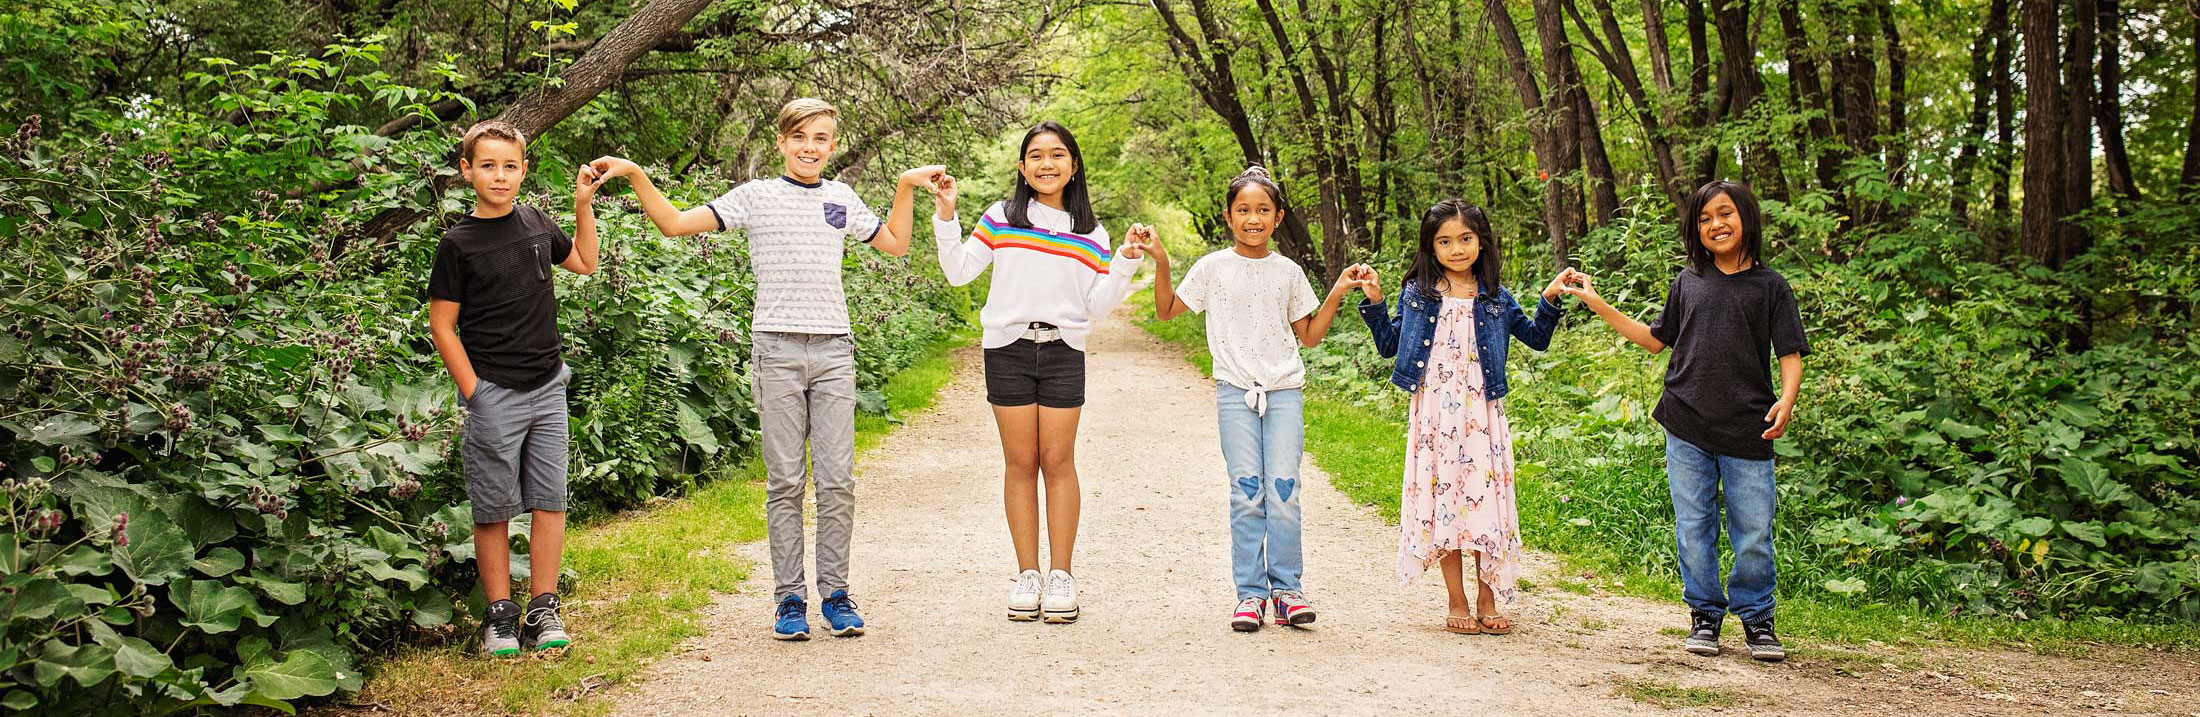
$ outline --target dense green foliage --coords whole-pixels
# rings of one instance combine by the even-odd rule
[[[1796,427],[1780,445],[1783,591],[1968,614],[2152,621],[2200,619],[2200,460],[2192,395],[2199,388],[2200,212],[2193,207],[2194,15],[2169,0],[2109,3],[2120,84],[2100,107],[2099,144],[2053,215],[2076,228],[2042,250],[2020,219],[2032,141],[2015,133],[2031,78],[1995,57],[2041,37],[1988,18],[1997,1],[1796,0],[1777,3],[1575,0],[1067,3],[718,0],[672,32],[533,144],[535,203],[564,218],[571,167],[606,152],[641,160],[683,206],[776,168],[767,120],[783,99],[819,93],[847,114],[837,172],[884,209],[883,179],[902,166],[945,161],[963,179],[966,215],[1003,193],[1016,126],[1042,118],[1077,130],[1102,216],[1160,225],[1183,268],[1225,239],[1218,209],[1224,183],[1251,160],[1271,166],[1308,231],[1280,245],[1322,279],[1346,262],[1372,261],[1395,286],[1424,206],[1454,194],[1488,206],[1507,247],[1508,282],[1524,293],[1560,262],[1587,268],[1622,311],[1650,316],[1681,261],[1672,221],[1674,191],[1712,177],[1748,178],[1767,197],[1769,262],[1796,285],[1813,343]],[[290,701],[358,686],[357,656],[460,616],[473,580],[452,436],[461,415],[425,330],[424,276],[440,223],[467,205],[450,181],[451,129],[550,92],[637,3],[236,0],[33,2],[0,16],[0,365],[0,592],[0,707],[90,714]],[[598,515],[692,488],[697,474],[751,445],[745,322],[751,285],[739,236],[662,240],[614,185],[598,203],[606,248],[601,273],[558,280],[573,386],[576,512]],[[1658,573],[1672,562],[1655,405],[1663,359],[1642,354],[1578,311],[1550,354],[1517,353],[1514,417],[1533,481],[1562,497],[1566,520],[1530,528],[1607,546]],[[921,221],[910,260],[854,251],[847,272],[867,391],[969,312],[973,297],[938,280]],[[1385,410],[1403,410],[1364,334],[1349,317],[1308,362],[1321,389]],[[2071,74],[2109,93],[2107,71]]]
[[[425,284],[438,230],[433,221],[385,243],[352,241],[358,220],[390,205],[462,210],[469,193],[435,187],[448,139],[429,134],[383,139],[344,119],[363,110],[394,112],[436,94],[398,84],[376,69],[380,44],[331,45],[320,59],[275,53],[248,63],[208,59],[173,102],[67,104],[74,90],[61,84],[17,86],[9,101],[67,111],[27,117],[11,128],[0,167],[0,325],[0,457],[6,473],[0,559],[8,607],[0,654],[0,703],[14,709],[100,713],[246,703],[269,705],[360,686],[356,655],[450,621],[475,591],[468,515],[453,440],[462,411],[427,334]],[[558,280],[572,389],[575,512],[584,517],[687,490],[703,467],[751,445],[755,422],[746,377],[749,279],[740,238],[663,239],[633,207],[608,199],[599,206],[605,255],[599,274]],[[896,297],[855,304],[861,378],[873,410],[884,410],[875,388],[969,310],[964,292],[948,289],[929,265],[856,250],[848,261],[850,295]],[[566,159],[539,151],[532,203],[568,217]],[[699,204],[731,181],[702,172],[665,185],[682,204]],[[16,24],[9,43],[37,37]]]

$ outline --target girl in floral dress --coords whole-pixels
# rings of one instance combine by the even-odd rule
[[[1423,218],[1418,249],[1409,266],[1396,315],[1382,303],[1374,270],[1355,267],[1369,300],[1359,307],[1382,356],[1396,358],[1391,382],[1411,394],[1407,453],[1401,487],[1399,569],[1402,581],[1410,584],[1431,566],[1441,565],[1449,596],[1446,629],[1454,633],[1504,635],[1514,628],[1496,604],[1513,600],[1521,550],[1511,439],[1502,399],[1509,389],[1504,366],[1511,336],[1538,352],[1547,348],[1563,310],[1553,303],[1575,271],[1567,269],[1545,286],[1532,321],[1501,283],[1502,251],[1483,210],[1456,198],[1432,206]],[[1465,555],[1471,552],[1479,590],[1470,604],[1465,590]]]

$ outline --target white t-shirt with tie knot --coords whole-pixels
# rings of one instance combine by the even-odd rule
[[[1263,258],[1249,258],[1230,248],[1209,253],[1197,261],[1174,291],[1190,310],[1206,314],[1208,347],[1213,359],[1213,377],[1247,392],[1247,404],[1264,413],[1267,391],[1302,388],[1305,371],[1293,322],[1311,315],[1321,305],[1305,273],[1295,262],[1273,251]]]

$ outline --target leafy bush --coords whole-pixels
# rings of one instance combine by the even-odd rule
[[[436,189],[450,138],[433,134],[392,141],[344,120],[361,108],[400,109],[440,99],[436,93],[395,84],[374,69],[381,48],[372,40],[331,46],[319,59],[270,53],[252,64],[208,60],[191,102],[72,107],[58,121],[27,115],[0,138],[0,363],[0,585],[9,607],[0,635],[0,704],[14,710],[100,714],[254,704],[289,710],[288,701],[359,687],[358,654],[451,622],[475,588],[468,512],[454,450],[459,404],[428,337],[424,286],[439,228],[427,225],[385,243],[357,240],[354,227],[385,207],[461,211],[466,193]],[[558,280],[573,386],[573,510],[582,517],[688,489],[701,468],[752,445],[755,419],[745,377],[749,286],[743,246],[722,238],[662,239],[633,208],[600,199],[605,258],[598,275]],[[853,251],[849,293],[895,300],[856,302],[862,381],[871,389],[967,310],[967,297],[905,260]],[[724,180],[667,187],[681,202],[698,203]],[[560,158],[536,156],[538,181],[560,188]],[[67,106],[67,87],[32,87],[37,106]],[[555,194],[528,199],[562,216],[569,200]],[[0,34],[14,44],[30,34],[17,26]]]

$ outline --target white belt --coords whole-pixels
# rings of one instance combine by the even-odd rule
[[[1036,343],[1046,343],[1061,340],[1060,329],[1044,322],[1031,322],[1027,327],[1026,331],[1020,338],[1031,340]]]

